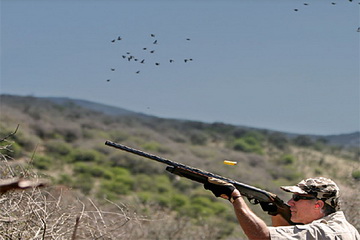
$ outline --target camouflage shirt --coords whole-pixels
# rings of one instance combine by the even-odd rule
[[[293,240],[297,239],[306,240],[360,240],[360,236],[358,231],[347,221],[342,211],[338,211],[334,213],[317,220],[316,220],[309,224],[279,227],[269,227],[271,239],[274,240]]]

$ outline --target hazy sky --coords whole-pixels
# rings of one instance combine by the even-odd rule
[[[93,101],[161,117],[224,123],[296,133],[323,134],[336,134],[353,132],[360,130],[359,35],[359,1],[337,0],[214,0],[122,0],[118,1],[112,0],[1,0],[1,73],[0,94],[68,97]]]

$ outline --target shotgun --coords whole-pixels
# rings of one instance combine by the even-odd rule
[[[209,177],[217,178],[230,183],[236,188],[240,191],[241,195],[247,197],[247,198],[251,204],[260,204],[263,210],[267,211],[272,215],[280,214],[285,220],[291,224],[295,224],[290,221],[291,216],[290,207],[282,200],[275,194],[253,186],[238,182],[234,180],[199,169],[195,168],[179,163],[151,154],[117,143],[106,141],[105,145],[109,146],[156,161],[167,165],[166,170],[171,173],[203,184],[207,182]]]

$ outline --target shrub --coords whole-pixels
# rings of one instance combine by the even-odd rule
[[[226,206],[225,208],[224,204],[215,202],[206,197],[204,197],[198,196],[191,199],[189,204],[180,211],[184,214],[193,218],[196,218],[209,217],[213,215],[218,215],[226,211]]]
[[[24,134],[18,133],[14,135],[13,134],[14,141],[17,144],[23,149],[27,151],[33,151],[35,147],[35,144],[27,137]]]
[[[157,193],[161,193],[170,192],[172,189],[172,185],[170,181],[168,176],[166,175],[156,175],[155,177],[154,175],[152,182],[154,186],[155,190]]]
[[[101,184],[100,185],[100,194],[109,196],[111,199],[111,197],[115,197],[122,194],[123,195],[131,193],[129,192],[134,189],[134,180],[132,176],[128,170],[120,167],[114,167],[116,168],[109,169],[108,173],[111,177],[108,179],[102,180]]]
[[[134,185],[134,190],[137,191],[147,191],[151,190],[154,185],[153,182],[153,180],[149,175],[145,174],[139,174],[135,176],[134,179],[135,184]]]
[[[358,181],[360,180],[360,170],[356,170],[352,172],[352,178],[353,178]]]
[[[159,152],[159,150],[161,147],[162,146],[158,143],[153,141],[149,142],[146,142],[146,143],[142,145],[142,148],[146,150],[147,151],[155,152]]]
[[[74,173],[77,174],[88,174],[94,177],[101,177],[105,178],[110,179],[112,175],[110,171],[108,171],[103,167],[96,165],[90,165],[87,163],[82,162],[78,162],[74,164]]]
[[[75,185],[73,183],[73,178],[67,174],[60,174],[57,180],[58,185],[59,184],[62,184],[67,186],[71,186]]]
[[[204,133],[200,132],[195,132],[190,135],[190,140],[192,144],[197,145],[205,145],[207,142],[208,138]]]
[[[59,135],[63,136],[64,140],[69,143],[72,143],[79,139],[81,136],[81,130],[77,128],[76,128],[59,127],[55,129],[55,134],[59,134]]]
[[[45,156],[37,156],[33,161],[33,165],[37,168],[41,170],[49,170],[51,167],[53,163],[53,159],[51,157]]]
[[[78,150],[80,149],[76,150],[75,151],[72,156],[72,161],[75,162],[81,162],[79,161],[86,162],[98,162],[101,158],[101,154],[97,151],[91,149],[89,150]]]
[[[290,165],[294,163],[295,163],[295,157],[293,155],[289,154],[286,154],[282,156],[281,155],[280,159],[277,160],[277,163],[283,165]]]
[[[190,201],[188,197],[182,194],[172,194],[171,199],[170,197],[171,208],[178,211],[179,210],[186,206],[190,203]]]
[[[72,150],[72,147],[67,143],[60,141],[50,141],[45,144],[46,152],[51,155],[56,156],[64,156],[70,154]]]
[[[282,133],[274,132],[275,133],[271,133],[268,138],[269,143],[273,145],[277,148],[281,150],[284,150],[289,142],[287,137],[283,134]]]
[[[305,147],[309,147],[313,145],[313,142],[311,138],[305,135],[301,135],[297,136],[297,137],[293,139],[293,143],[298,146]]]
[[[261,146],[261,144],[255,137],[249,136],[248,137],[240,138],[235,140],[233,144],[233,149],[239,151],[247,152],[252,153],[263,154],[263,150]]]
[[[87,195],[90,193],[93,188],[94,184],[94,181],[92,177],[88,174],[80,174],[75,176],[77,177],[73,183],[73,187],[80,190],[82,192]]]
[[[100,187],[102,192],[106,193],[110,193],[118,195],[124,195],[129,194],[131,189],[132,189],[133,181],[131,178],[132,177],[124,176],[116,176],[118,177],[114,180],[103,180],[101,183]]]
[[[2,154],[7,157],[10,158],[15,159],[13,158],[18,158],[22,156],[22,148],[15,142],[13,143],[12,143],[10,147],[7,147],[3,149],[0,149]]]

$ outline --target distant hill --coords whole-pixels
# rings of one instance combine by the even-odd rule
[[[114,116],[135,116],[141,118],[157,118],[154,116],[148,115],[124,109],[125,108],[116,107],[84,100],[67,98],[63,97],[46,97],[45,99],[49,100],[55,103],[63,105],[70,104],[75,104],[82,107],[109,115]],[[345,147],[360,147],[360,132],[355,132],[353,133],[347,133],[336,135],[307,135],[311,138],[315,140],[322,139],[328,144],[340,146]],[[301,134],[291,134],[282,132],[280,133],[285,134],[291,137],[296,137]],[[265,131],[275,132],[270,129]]]
[[[82,107],[92,110],[100,112],[108,115],[115,116],[129,116],[146,117],[150,117],[149,115],[145,115],[145,114],[132,111],[124,109],[119,107],[115,107],[99,103],[97,103],[85,100],[67,98],[63,97],[45,97],[42,99],[46,99],[51,101],[57,104],[64,105],[71,104],[75,104]]]
[[[324,137],[321,137],[327,140],[328,144],[335,145],[345,146],[350,147],[360,147],[360,132],[356,132],[347,134],[332,135],[328,135]]]
[[[166,120],[166,119],[153,116],[142,113],[136,112],[122,108],[103,104],[85,100],[68,98],[64,97],[31,97],[34,98],[47,100],[56,104],[65,106],[70,105],[76,105],[90,110],[99,112],[107,115],[114,116],[130,116],[142,119],[161,119]],[[304,135],[314,140],[318,140],[320,139],[328,144],[347,148],[350,147],[360,147],[360,131],[352,133],[347,133],[335,135]],[[13,99],[10,101],[19,101],[24,97],[19,96],[7,95],[0,95],[3,101],[6,99]],[[290,138],[295,138],[303,134],[299,134],[280,132],[279,133],[286,135]],[[260,129],[252,128],[244,126],[236,126],[238,127],[271,132],[278,132],[270,129]],[[184,122],[184,120],[177,120],[171,119],[175,121]]]

